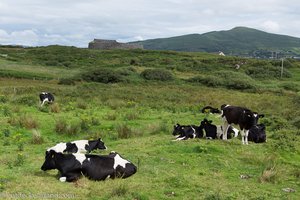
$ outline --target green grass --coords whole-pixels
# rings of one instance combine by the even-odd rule
[[[225,66],[235,62],[236,57],[220,60],[213,56],[204,54],[144,51],[96,51],[51,47],[43,49],[48,53],[65,50],[65,54],[82,52],[79,57],[87,54],[102,57],[98,62],[111,62],[115,70],[127,68],[126,62],[134,58],[138,64],[132,67],[136,70],[129,80],[111,84],[77,81],[75,85],[60,85],[57,80],[51,79],[51,68],[62,77],[71,76],[87,70],[86,66],[81,66],[81,62],[91,65],[85,59],[74,63],[73,68],[47,66],[40,63],[40,49],[21,50],[25,55],[9,51],[16,60],[12,62],[1,58],[0,69],[9,72],[10,68],[21,74],[25,72],[35,76],[40,67],[48,80],[5,78],[0,78],[0,169],[0,197],[30,199],[30,195],[38,199],[47,198],[105,199],[297,199],[300,188],[299,181],[300,174],[299,167],[300,159],[299,106],[300,102],[299,93],[295,88],[298,84],[299,72],[297,61],[290,69],[294,76],[281,79],[272,78],[261,80],[256,80],[259,87],[255,90],[233,90],[222,86],[211,88],[201,84],[185,82],[181,77],[202,75],[203,69],[193,70],[193,59],[211,63],[205,67],[216,66],[223,62]],[[109,151],[94,151],[98,154],[106,154],[113,149],[138,166],[138,172],[130,178],[123,180],[110,180],[99,182],[91,181],[84,177],[74,183],[60,183],[56,169],[45,173],[40,170],[44,157],[45,150],[59,142],[102,137]],[[198,139],[185,141],[174,142],[171,133],[175,123],[198,125],[203,118],[209,118],[216,124],[221,124],[221,119],[216,115],[199,113],[202,107],[208,105],[218,107],[225,103],[244,106],[267,116],[260,121],[267,126],[268,142],[263,144],[241,145],[241,140],[236,138],[227,142],[223,141]],[[166,68],[175,74],[175,81],[145,81],[138,74],[149,68]],[[55,104],[39,108],[38,94],[42,91],[50,91],[56,96]],[[282,188],[293,188],[297,192],[285,193]],[[239,175],[248,175],[249,179],[241,179]],[[248,61],[261,64],[268,61]],[[63,127],[60,132],[55,127],[59,125]],[[177,67],[168,69],[168,63]],[[187,64],[178,70],[179,64]],[[215,71],[211,70],[207,74],[213,75]]]

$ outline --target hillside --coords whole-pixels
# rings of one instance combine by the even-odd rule
[[[136,42],[143,45],[145,49],[160,50],[167,50],[184,51],[215,52],[222,51],[226,54],[240,55],[257,56],[261,55],[271,57],[270,51],[275,51],[283,53],[287,56],[300,55],[300,39],[298,38],[283,35],[273,34],[250,28],[244,27],[237,27],[227,31],[215,31],[202,34],[193,34],[174,37],[168,38],[154,39]],[[264,51],[270,52],[267,55]]]
[[[283,76],[280,76],[281,62],[277,60],[260,60],[216,55],[207,53],[142,50],[117,50],[103,51],[61,46],[49,46],[34,48],[19,48],[4,47],[0,48],[0,169],[0,199],[7,199],[134,199],[138,200],[175,199],[181,200],[196,199],[204,200],[221,199],[283,199],[298,200],[300,188],[300,84],[300,61],[286,58]],[[105,143],[107,151],[94,150],[92,154],[106,155],[111,151],[116,151],[139,167],[137,173],[126,179],[111,179],[96,182],[84,177],[73,183],[60,182],[57,170],[44,172],[40,168],[45,158],[45,150],[58,143],[83,139],[98,139],[100,136]],[[200,113],[201,108],[207,105],[219,108],[223,103],[244,106],[266,115],[259,122],[266,125],[267,143],[242,145],[240,137],[225,141],[219,140],[193,139],[173,142],[172,130],[176,123],[198,125],[206,117],[218,126],[223,122],[219,115]],[[40,108],[38,94],[43,91],[54,93],[55,103]],[[240,64],[240,68],[236,69],[236,64]]]

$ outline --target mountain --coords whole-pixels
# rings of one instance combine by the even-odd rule
[[[283,35],[269,33],[262,31],[250,28],[244,27],[236,27],[232,29],[227,31],[214,31],[202,34],[192,34],[186,35],[167,38],[153,39],[142,41],[132,42],[135,43],[142,44],[145,49],[160,50],[189,51],[210,52],[216,52],[221,51],[227,54],[232,54],[239,55],[243,54],[247,55],[252,55],[258,52],[270,52],[274,51],[287,54],[294,55],[300,55],[300,38]]]

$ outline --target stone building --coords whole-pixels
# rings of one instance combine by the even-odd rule
[[[139,44],[138,44],[120,43],[115,40],[108,40],[98,39],[94,39],[93,41],[88,44],[88,48],[91,49],[100,49],[104,50],[117,49],[143,49],[143,46]]]

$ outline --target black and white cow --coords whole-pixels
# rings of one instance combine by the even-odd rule
[[[222,127],[223,126],[218,125],[214,125],[211,120],[207,120],[206,117],[200,124],[200,129],[202,130],[204,129],[206,139],[221,139],[223,134]],[[227,133],[228,139],[231,139],[233,137],[237,137],[239,131],[231,126],[228,129]]]
[[[218,108],[214,108],[210,106],[206,106],[202,108],[201,112],[204,113],[221,114],[221,112]]]
[[[52,147],[48,149],[47,148],[46,154],[51,150],[53,150],[58,153],[89,153],[93,150],[100,149],[107,149],[107,148],[101,138],[100,138],[96,140],[78,140],[70,142],[64,143],[63,142],[59,143]]]
[[[70,182],[75,181],[80,178],[81,174],[92,180],[100,181],[109,178],[126,178],[136,173],[137,167],[129,161],[121,157],[121,155],[115,152],[112,152],[108,155],[98,155],[75,153],[77,154],[68,154],[58,153],[53,150],[51,150],[47,156],[46,159],[41,168],[41,170],[45,171],[47,170],[56,169],[60,172],[60,176],[59,180],[62,182]]]
[[[238,125],[238,127],[241,131],[242,139],[242,143],[244,144],[248,144],[248,137],[249,129],[253,126],[257,124],[259,118],[264,116],[263,115],[259,115],[256,113],[246,108],[241,107],[237,106],[226,105],[222,105],[221,107],[223,122],[224,120],[223,129],[223,139],[227,141],[227,133],[229,126],[229,125],[234,124]]]
[[[200,127],[193,125],[184,125],[176,124],[175,126],[174,124],[173,136],[176,136],[176,140],[186,140],[190,138],[202,138],[203,136],[203,131],[198,128]]]
[[[40,106],[42,107],[43,106],[45,102],[52,103],[54,102],[54,98],[53,94],[47,92],[43,92],[39,94],[39,96],[41,104]]]
[[[252,141],[256,143],[262,143],[266,142],[266,136],[265,125],[263,124],[258,124],[253,126],[249,129],[248,140],[248,141]]]

